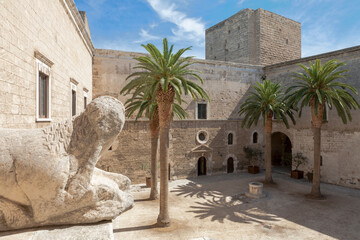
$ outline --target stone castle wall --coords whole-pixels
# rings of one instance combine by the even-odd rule
[[[297,59],[301,57],[301,24],[295,21],[265,10],[261,9],[254,10],[250,9],[245,9],[225,20],[206,30],[206,59],[244,63],[266,65]]]
[[[259,131],[259,142],[253,145],[251,137],[256,128],[246,129],[241,129],[241,121],[237,120],[178,120],[172,122],[170,132],[170,179],[184,178],[197,176],[197,165],[199,158],[203,156],[206,158],[207,170],[207,175],[219,174],[223,174],[227,172],[227,160],[232,157],[234,161],[234,172],[239,172],[246,171],[249,162],[245,157],[243,150],[243,146],[249,146],[263,150],[264,144],[262,129],[257,129]],[[127,120],[124,127],[123,131],[107,152],[98,163],[97,167],[101,168],[107,171],[122,173],[129,177],[133,183],[145,183],[145,177],[150,177],[150,144],[149,121],[143,121],[136,122],[132,120]],[[205,131],[209,138],[205,145],[198,142],[196,137],[199,131]],[[227,138],[229,133],[234,133],[234,140],[232,145],[228,145]],[[264,161],[259,161],[260,166],[263,166]]]
[[[301,24],[295,21],[276,14],[262,9],[257,9],[260,13],[260,20],[256,23],[260,25],[260,36],[255,36],[260,39],[259,53],[258,57],[261,64],[266,65],[278,63],[295,59],[299,59],[301,56]]]
[[[360,179],[359,175],[360,167],[359,154],[360,156],[360,150],[358,146],[360,141],[360,110],[352,112],[353,121],[345,125],[337,114],[335,109],[328,111],[328,121],[323,124],[322,131],[321,153],[323,160],[323,164],[321,167],[321,181],[351,187],[360,188]],[[347,80],[341,80],[356,87],[359,92],[360,86],[359,80],[360,78],[360,46],[296,60],[268,66],[264,68],[265,73],[268,79],[281,82],[284,85],[288,85],[295,81],[293,73],[301,70],[298,64],[300,63],[307,66],[309,61],[313,61],[318,58],[324,63],[331,59],[336,59],[346,62],[345,69],[349,69]],[[292,153],[301,152],[309,158],[309,165],[301,167],[308,172],[312,168],[313,156],[313,134],[311,130],[311,115],[308,107],[303,113],[301,119],[297,119],[297,124],[289,129],[287,129],[282,125],[275,123],[273,128],[273,132],[279,131],[288,135],[293,145]],[[360,97],[356,96],[358,102],[360,102]]]
[[[192,69],[199,71],[201,76],[204,80],[203,88],[207,91],[211,100],[208,104],[208,119],[213,120],[239,119],[237,112],[244,95],[250,86],[250,85],[259,80],[263,74],[262,68],[258,66],[243,64],[215,61],[211,61],[196,59],[196,63],[191,66]],[[110,95],[118,98],[120,101],[125,102],[128,96],[121,96],[118,92],[127,84],[126,77],[133,72],[132,68],[137,65],[134,58],[145,54],[110,50],[106,50],[96,49],[95,52],[93,68],[93,96],[96,97],[102,95]],[[195,113],[196,103],[189,96],[184,98],[187,103],[183,105],[189,115],[189,119],[195,119]]]
[[[177,120],[172,123],[171,132],[170,161],[171,179],[197,176],[197,161],[201,156],[205,156],[207,160],[207,174],[226,173],[226,162],[229,157],[234,158],[237,172],[241,171],[249,164],[243,153],[242,147],[247,146],[264,149],[263,129],[261,124],[251,129],[241,128],[241,120],[237,114],[239,106],[245,97],[251,83],[265,76],[269,79],[282,82],[285,86],[293,81],[293,73],[300,70],[298,63],[306,64],[310,60],[319,58],[323,61],[336,58],[347,63],[346,68],[351,70],[346,81],[360,89],[357,80],[360,76],[360,72],[358,68],[360,64],[360,46],[335,52],[302,59],[295,60],[265,67],[263,72],[257,66],[205,60],[199,60],[194,67],[202,72],[201,76],[205,79],[204,87],[209,93],[211,100],[209,107],[210,116],[208,120],[195,120],[195,103],[190,101],[185,107],[190,115],[190,120]],[[335,111],[329,111],[328,122],[323,124],[322,133],[322,153],[323,161],[321,181],[357,188],[360,188],[358,174],[360,167],[357,157],[360,153],[356,147],[360,136],[360,117],[359,110],[353,113],[354,121],[344,126]],[[116,172],[123,172],[135,182],[143,182],[144,175],[149,175],[150,137],[147,121],[136,122],[128,119],[123,132],[113,146],[97,165],[103,169]],[[96,50],[94,61],[94,95],[113,95],[125,102],[126,97],[118,95],[120,90],[124,85],[126,77],[130,74],[135,63],[132,58],[141,54],[107,50]],[[302,118],[297,120],[297,125],[286,129],[284,125],[273,121],[273,132],[282,132],[290,138],[292,145],[292,153],[301,152],[309,158],[309,164],[300,168],[306,171],[310,171],[313,160],[313,135],[311,129],[310,112],[305,109]],[[202,145],[195,139],[199,131],[205,131],[209,137],[208,142]],[[227,136],[230,132],[234,134],[234,142],[232,146],[227,145]],[[256,131],[259,135],[258,144],[252,144],[252,135]]]
[[[35,52],[38,52],[53,63],[50,69],[51,87],[51,117],[53,121],[59,121],[71,118],[71,94],[70,77],[78,82],[77,89],[77,113],[81,112],[84,107],[83,101],[84,87],[88,90],[88,103],[92,98],[92,58],[93,46],[85,32],[85,28],[73,0],[46,1],[40,0],[27,1],[22,0],[18,1],[2,1],[0,11],[0,109],[0,127],[13,128],[29,128],[42,127],[50,122],[36,122],[36,63]]]
[[[206,59],[233,62],[250,63],[254,64],[258,62],[257,55],[257,50],[259,43],[256,39],[255,35],[257,30],[255,26],[256,22],[255,12],[249,9],[245,9],[225,20],[206,30],[205,38],[206,36]]]
[[[197,161],[203,154],[207,160],[207,174],[226,173],[226,162],[229,157],[234,158],[235,171],[241,171],[248,163],[243,154],[243,146],[251,144],[251,130],[240,130],[241,121],[238,115],[239,108],[250,85],[259,80],[263,74],[261,66],[195,59],[196,63],[191,67],[199,71],[204,81],[203,87],[208,93],[211,100],[208,104],[208,120],[195,120],[196,103],[189,98],[185,98],[187,104],[183,105],[189,115],[188,120],[176,120],[172,123],[171,134],[170,158],[171,178],[181,178],[197,175]],[[128,119],[125,125],[124,130],[108,152],[99,162],[98,166],[106,170],[125,173],[134,183],[144,182],[144,176],[149,175],[150,153],[150,135],[147,121],[134,122]],[[111,95],[125,102],[128,97],[119,95],[120,90],[126,83],[125,79],[131,72],[136,63],[132,58],[144,54],[107,50],[96,49],[95,53],[93,71],[93,96]],[[205,131],[209,137],[208,141],[202,145],[195,139],[199,131]],[[230,147],[227,143],[227,137],[230,132],[234,134],[234,143]],[[262,133],[259,132],[259,143],[254,146],[263,149]]]

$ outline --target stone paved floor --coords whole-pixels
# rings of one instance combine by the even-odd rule
[[[190,180],[179,180],[170,182],[170,190],[169,199],[172,224],[169,228],[159,228],[155,227],[159,202],[146,200],[150,190],[139,186],[134,186],[133,191],[136,200],[134,208],[124,213],[113,221],[115,239],[179,239],[183,240],[192,239],[220,240],[231,239],[345,239],[353,240],[360,239],[360,190],[350,189],[322,183],[321,188],[327,200],[311,200],[304,197],[310,191],[311,185],[304,180],[295,180],[283,175],[274,173],[273,177],[277,184],[263,187],[268,196],[263,199],[254,200],[246,198],[243,193],[247,191],[248,183],[252,181],[263,181],[264,174],[252,175],[243,173],[212,176],[205,176]]]

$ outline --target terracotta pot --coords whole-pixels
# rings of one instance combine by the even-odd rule
[[[255,174],[259,173],[259,166],[248,166],[248,173]]]
[[[304,176],[304,172],[299,170],[295,170],[291,171],[291,178],[298,179],[302,179]]]
[[[151,187],[151,177],[146,177],[146,187],[149,188]]]

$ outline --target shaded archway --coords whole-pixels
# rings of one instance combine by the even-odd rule
[[[206,158],[204,157],[200,157],[198,160],[198,176],[205,175],[206,175]]]
[[[292,157],[292,145],[289,137],[285,134],[281,132],[276,132],[272,134],[271,139],[271,153],[272,165],[277,166],[282,166],[291,167]]]
[[[228,157],[227,164],[227,173],[233,173],[234,171],[234,161],[232,157],[230,157],[229,159]]]

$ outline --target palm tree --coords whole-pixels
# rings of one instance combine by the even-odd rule
[[[323,123],[323,118],[324,110],[326,106],[330,109],[334,106],[342,120],[344,124],[352,120],[350,110],[359,108],[359,105],[351,93],[357,94],[357,90],[353,87],[345,83],[334,81],[338,79],[345,79],[346,75],[343,74],[349,71],[347,70],[339,70],[339,68],[346,64],[335,60],[331,60],[322,65],[320,60],[318,58],[314,63],[310,62],[309,68],[299,63],[304,72],[300,72],[296,73],[297,82],[287,89],[289,103],[297,107],[300,102],[299,118],[300,117],[304,106],[311,106],[312,125],[314,136],[314,164],[312,189],[309,196],[315,198],[322,198],[320,190],[320,169],[321,137],[321,127]]]
[[[257,82],[253,87],[255,90],[255,92],[250,92],[250,94],[246,99],[244,103],[240,107],[239,115],[245,115],[245,116],[242,122],[242,128],[246,125],[249,129],[254,123],[256,126],[261,116],[262,117],[264,126],[265,136],[265,166],[266,170],[265,183],[273,183],[271,172],[271,143],[272,123],[272,119],[274,114],[276,115],[277,121],[282,121],[289,129],[289,123],[287,119],[287,115],[292,121],[295,125],[295,120],[293,116],[293,110],[287,106],[284,101],[284,96],[281,87],[279,83],[273,83],[269,80],[264,80],[263,83]]]
[[[141,45],[149,52],[150,56],[142,56],[134,59],[138,61],[136,68],[142,71],[132,73],[128,78],[132,79],[131,84],[134,86],[146,86],[147,92],[152,99],[156,99],[158,109],[159,119],[160,145],[160,211],[157,222],[159,226],[170,226],[170,221],[168,207],[168,171],[169,149],[169,132],[174,106],[175,98],[181,106],[182,100],[182,94],[190,94],[193,99],[198,99],[199,97],[203,99],[210,100],[207,94],[199,85],[187,79],[190,77],[198,80],[203,83],[202,78],[194,71],[187,68],[195,62],[190,61],[193,57],[180,58],[185,52],[191,49],[191,47],[181,49],[177,52],[173,54],[173,44],[169,48],[167,38],[163,39],[163,50],[162,54],[153,44]]]
[[[152,200],[158,199],[159,192],[157,184],[158,174],[158,170],[157,166],[158,158],[157,154],[158,150],[159,130],[159,120],[157,104],[149,95],[146,98],[146,93],[147,88],[144,86],[131,86],[134,88],[129,88],[130,81],[119,93],[125,95],[132,94],[132,97],[128,99],[125,103],[126,111],[126,117],[131,117],[137,110],[135,121],[140,118],[144,115],[150,120],[149,125],[151,140],[151,179],[152,181],[150,195],[149,199]],[[173,105],[174,113],[179,119],[183,119],[188,116],[184,109],[178,104],[174,103]]]

